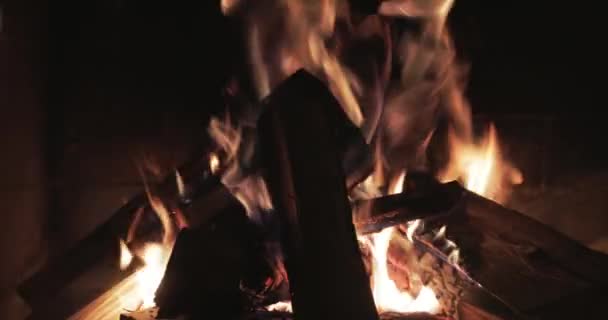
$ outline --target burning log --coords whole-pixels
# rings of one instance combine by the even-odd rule
[[[462,213],[449,217],[447,236],[460,245],[465,261],[469,260],[466,268],[473,277],[486,288],[524,313],[555,300],[566,295],[570,295],[583,289],[604,286],[608,283],[608,277],[603,270],[608,270],[608,257],[598,252],[593,251],[559,233],[543,224],[515,211],[507,209],[493,202],[471,192],[467,192],[462,203]]]
[[[129,227],[138,218],[140,226],[136,238],[141,236],[142,241],[149,240],[150,233],[157,234],[161,224],[156,215],[152,213],[146,195],[142,193],[135,196],[100,226],[64,254],[53,259],[37,273],[22,283],[17,290],[33,310],[32,318],[40,317],[48,319],[50,313],[56,314],[56,318],[65,318],[97,298],[102,293],[110,290],[132,274],[141,265],[138,258],[126,271],[121,271],[118,264],[120,256],[119,239],[129,239]],[[188,164],[181,169],[188,188],[187,199],[200,198],[196,205],[208,205],[210,209],[205,212],[212,217],[214,211],[238,202],[225,188],[217,177],[209,175],[209,166],[205,157]],[[170,176],[158,188],[158,193],[172,203],[188,206],[192,201],[185,201],[178,195],[175,177]],[[198,212],[197,216],[191,215],[198,224],[208,218]],[[184,212],[188,217],[191,211],[186,208]],[[129,246],[138,246],[135,242]]]
[[[442,208],[421,210],[424,206],[416,208],[406,201],[401,202],[406,213],[401,215],[402,219],[396,219],[394,212],[399,205],[380,205],[386,203],[397,203],[384,199],[377,199],[378,205],[371,205],[377,226],[388,226],[419,218],[427,219],[427,229],[436,226],[447,225],[447,237],[459,245],[468,275],[494,295],[525,314],[533,314],[544,306],[566,296],[578,295],[582,291],[599,287],[604,288],[608,282],[608,275],[604,274],[608,267],[608,257],[600,253],[591,250],[555,231],[549,227],[515,211],[505,208],[494,202],[484,198],[453,183],[443,185],[436,183],[420,183],[421,175],[408,176],[406,193],[397,196],[407,200],[414,196],[409,194],[426,194],[426,198],[449,203],[447,195],[460,193],[461,197],[451,199],[453,207],[447,211]],[[486,303],[484,296],[468,291],[463,299],[473,305],[482,305]],[[365,227],[369,229],[375,229],[370,226]]]
[[[390,195],[374,199],[358,201],[354,204],[353,215],[354,222],[358,233],[363,234],[367,234],[377,232],[387,227],[393,226],[418,219],[423,219],[427,220],[448,215],[456,208],[458,203],[464,194],[464,191],[456,181],[445,185],[441,185],[434,181],[428,181],[423,174],[415,173],[409,173],[407,181],[410,185],[405,193]],[[424,184],[423,186],[414,186],[414,175],[418,176],[416,183],[417,185]],[[418,192],[413,190],[423,188],[426,192]]]
[[[363,320],[378,319],[369,285],[369,280],[365,272],[352,222],[344,175],[340,166],[340,150],[335,150],[341,136],[353,129],[337,102],[322,82],[306,72],[300,71],[281,84],[265,102],[266,108],[259,121],[258,126],[266,179],[274,206],[281,222],[281,234],[295,315],[302,319],[359,319]]]

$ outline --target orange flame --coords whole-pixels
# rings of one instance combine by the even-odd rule
[[[299,0],[281,0],[273,2],[261,1],[256,1],[249,20],[249,42],[254,78],[260,99],[267,96],[272,88],[299,69],[304,68],[326,79],[330,88],[353,123],[359,126],[363,123],[363,116],[356,96],[361,87],[357,80],[338,58],[333,49],[328,46],[327,41],[333,34],[338,12],[336,7],[342,2],[337,0],[321,0],[317,1]]]
[[[372,292],[377,309],[382,312],[423,312],[436,313],[439,309],[439,303],[432,289],[424,286],[416,297],[409,292],[400,290],[395,282],[390,278],[388,268],[388,251],[395,227],[390,227],[363,239],[363,243],[368,245],[371,250],[373,262],[372,279]],[[402,192],[405,173],[401,173],[397,178],[392,181],[389,193],[394,194]],[[414,220],[408,227],[407,237],[411,242],[413,234],[420,224],[420,220]]]
[[[142,172],[142,177],[144,181],[144,188],[150,205],[160,220],[162,225],[162,241],[146,243],[141,251],[132,253],[122,239],[120,241],[121,255],[120,253],[120,265],[121,269],[126,269],[131,263],[135,254],[143,260],[144,266],[136,272],[134,278],[128,280],[134,282],[129,285],[129,290],[121,293],[121,300],[123,305],[123,309],[137,309],[155,307],[154,299],[156,291],[162,280],[169,260],[176,237],[176,228],[171,214],[159,198],[152,194],[148,185],[145,177]],[[181,175],[175,170],[176,180],[180,195],[184,192],[184,184]],[[130,233],[135,231],[130,228]]]
[[[499,202],[504,202],[508,195],[510,187],[523,182],[523,177],[520,171],[515,168],[505,160],[501,158],[496,128],[492,124],[483,138],[481,143],[477,145],[465,142],[460,139],[451,131],[449,137],[451,159],[448,167],[443,175],[443,180],[447,180],[462,179],[466,188],[473,192]]]
[[[122,239],[119,241],[120,245],[120,269],[123,270],[127,268],[131,263],[133,259],[133,255],[128,248],[125,242]]]

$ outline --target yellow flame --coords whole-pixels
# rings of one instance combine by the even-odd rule
[[[285,312],[293,312],[292,308],[292,304],[291,301],[281,301],[274,304],[270,305],[266,307],[266,310],[270,311]]]
[[[123,270],[127,268],[131,263],[133,259],[133,255],[129,249],[128,248],[125,242],[124,242],[121,238],[119,242],[120,246],[120,269]]]
[[[129,290],[121,293],[120,299],[124,307],[128,305],[131,310],[135,309],[148,308],[155,306],[154,298],[156,291],[164,276],[165,271],[176,237],[176,230],[172,215],[159,198],[153,195],[146,181],[145,175],[141,174],[144,181],[144,187],[150,206],[161,221],[162,229],[162,241],[145,243],[142,250],[138,250],[133,254],[124,242],[120,241],[121,250],[120,263],[121,268],[125,268],[130,264],[134,254],[141,258],[144,262],[144,266],[136,272],[133,282],[129,287]],[[178,172],[175,171],[178,187],[183,189],[183,182]],[[132,301],[137,301],[135,307]],[[130,232],[135,232],[132,228],[130,228]],[[139,214],[143,214],[142,210]]]
[[[216,173],[219,169],[220,165],[220,161],[218,156],[214,153],[211,153],[209,157],[209,166],[212,173]]]
[[[487,144],[480,150],[475,150],[467,157],[470,157],[465,165],[465,177],[467,189],[482,195],[487,191],[488,184],[490,183],[491,175],[495,165],[497,153],[496,146],[496,133],[493,125],[490,130]]]
[[[176,168],[175,172],[176,182],[178,193],[181,197],[184,197],[186,192],[185,185],[182,177],[178,170]]]
[[[520,171],[515,168],[505,160],[501,158],[496,128],[492,124],[483,138],[481,143],[477,145],[461,140],[452,132],[449,135],[451,159],[448,168],[443,176],[445,181],[446,176],[449,180],[462,179],[466,188],[471,191],[488,198],[500,202],[504,202],[509,190],[512,185],[523,183],[523,177]]]
[[[371,235],[371,240],[372,244],[371,249],[373,258],[372,291],[375,303],[378,310],[382,312],[423,312],[436,313],[439,309],[439,303],[432,289],[425,285],[415,298],[409,292],[399,290],[395,282],[390,278],[387,263],[387,256],[391,238],[395,229],[391,227],[385,229],[378,233]]]
[[[436,313],[439,309],[439,303],[432,289],[425,286],[415,297],[409,292],[400,290],[395,282],[390,277],[388,269],[388,251],[395,227],[391,227],[374,234],[363,240],[369,247],[371,251],[373,263],[372,276],[372,292],[377,309],[381,312],[423,312]],[[405,171],[395,178],[390,185],[389,194],[401,193],[403,190],[403,183],[405,176]],[[412,241],[413,234],[420,224],[420,220],[415,220],[409,224],[407,234],[409,240]]]
[[[160,244],[152,243],[147,245],[144,249],[142,257],[146,265],[140,270],[137,273],[138,294],[142,303],[142,308],[148,308],[156,306],[154,300],[156,291],[163,278],[168,260],[168,256],[170,249]]]

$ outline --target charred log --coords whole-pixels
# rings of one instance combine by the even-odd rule
[[[138,263],[134,263],[127,271],[121,271],[118,264],[120,255],[119,239],[137,239],[128,244],[132,247],[158,236],[161,229],[161,223],[150,207],[145,192],[135,196],[104,223],[62,255],[51,259],[41,270],[25,281],[18,288],[20,294],[33,310],[33,319],[38,314],[48,319],[50,312],[59,312],[57,318],[64,318],[91,302],[102,293],[108,291],[138,269]],[[203,215],[193,216],[187,207],[193,204],[192,199],[202,199],[195,203],[197,207],[206,205],[211,208],[204,213],[210,216],[227,206],[232,206],[239,201],[234,199],[217,178],[209,175],[208,161],[204,156],[180,168],[188,190],[185,198],[178,195],[175,178],[172,174],[158,187],[157,193],[173,207],[181,206],[186,216],[192,216],[194,221],[201,222],[208,218]],[[134,222],[138,222],[137,235],[129,234],[129,228]]]
[[[230,319],[237,316],[246,309],[247,303],[240,285],[247,280],[249,275],[271,277],[272,271],[265,265],[263,247],[259,232],[246,215],[245,210],[242,206],[239,210],[224,210],[210,221],[196,228],[182,230],[177,239],[162,282],[156,293],[156,303],[159,307],[159,316],[163,318],[187,315],[197,318],[204,317]],[[204,314],[197,314],[197,310],[204,310]]]
[[[449,215],[457,206],[465,191],[455,182],[441,185],[435,181],[429,181],[425,176],[418,173],[410,173],[405,186],[408,192],[355,202],[353,210],[353,217],[358,233],[363,234],[377,232],[384,228],[404,223],[418,219],[430,220]]]
[[[365,272],[352,222],[344,174],[340,165],[340,150],[335,149],[347,128],[352,127],[337,102],[322,82],[306,72],[299,71],[279,86],[266,101],[266,111],[260,118],[258,126],[266,179],[275,209],[279,215],[284,253],[295,315],[300,319],[342,319],[361,320],[378,319],[369,285],[369,280]]]
[[[589,249],[541,223],[515,211],[503,207],[492,201],[459,187],[462,197],[447,214],[433,215],[427,221],[426,229],[432,229],[447,224],[447,237],[458,245],[468,274],[490,292],[504,302],[525,314],[532,313],[548,304],[583,291],[606,286],[608,277],[603,270],[608,270],[608,257],[602,254]],[[414,193],[426,194],[431,199],[441,199],[445,188],[454,188],[454,184],[438,185],[419,183],[420,176],[410,176],[408,180],[408,191],[401,197],[407,197],[407,193],[413,189]],[[380,214],[377,224],[388,225],[393,217]],[[475,295],[469,294],[471,304],[475,304]]]

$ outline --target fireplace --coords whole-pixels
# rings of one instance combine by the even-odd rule
[[[470,25],[479,7],[468,2],[362,1],[241,1],[200,4],[187,10],[132,2],[75,6],[84,13],[66,20],[53,20],[63,8],[50,6],[48,35],[38,23],[7,15],[11,40],[39,36],[42,60],[27,70],[6,64],[14,78],[29,84],[40,102],[19,101],[24,105],[49,104],[43,112],[33,110],[35,132],[46,133],[37,166],[44,179],[37,191],[34,243],[11,286],[30,310],[29,319],[362,319],[492,319],[600,317],[608,257],[589,248],[603,249],[602,217],[587,213],[605,209],[602,194],[604,159],[566,141],[601,140],[596,118],[581,116],[581,120],[547,109],[556,99],[541,90],[525,104],[542,104],[533,113],[508,104],[516,99],[495,94],[496,73],[509,73],[506,62],[491,59],[500,46],[485,50]],[[598,225],[580,223],[574,215],[555,220],[550,213],[580,209]],[[34,49],[16,41],[14,55],[28,62]],[[8,12],[24,12],[31,9],[13,4]],[[519,64],[521,57],[506,54],[502,58]],[[32,28],[15,33],[22,20]],[[7,89],[6,96],[28,96]],[[32,80],[17,77],[31,72]],[[574,195],[584,200],[563,200]]]

